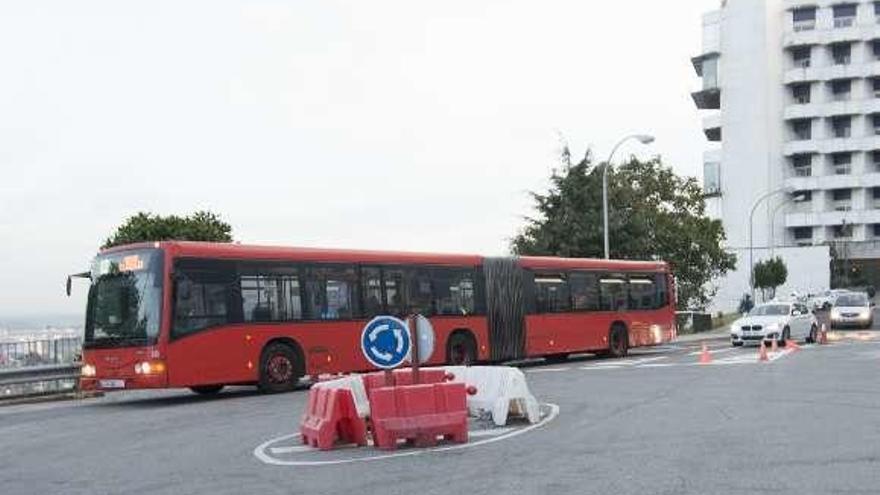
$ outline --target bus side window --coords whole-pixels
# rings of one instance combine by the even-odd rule
[[[648,310],[655,309],[657,291],[653,277],[646,275],[638,275],[634,274],[629,276],[629,300],[631,309],[642,310]]]
[[[354,306],[357,299],[357,277],[355,268],[351,266],[312,266],[307,270],[306,291],[308,314],[310,319],[325,320],[352,319],[356,313]]]
[[[545,275],[535,274],[535,281],[537,309],[538,313],[542,313],[565,312],[571,310],[571,301],[569,295],[569,288],[567,283],[563,276],[559,274],[547,274]]]
[[[449,268],[435,268],[433,272],[433,305],[437,314],[463,316],[475,314],[475,287],[473,271],[469,270]]]
[[[409,268],[405,270],[407,291],[406,304],[407,313],[417,313],[426,316],[434,315],[432,295],[432,282],[429,270],[420,268]]]
[[[230,321],[230,298],[233,293],[233,280],[227,280],[222,273],[198,272],[191,272],[187,273],[180,271],[176,278],[173,336],[177,337],[193,333],[206,328],[224,324]]]
[[[404,274],[402,269],[383,269],[383,282],[386,310],[391,315],[401,316],[406,312],[407,306],[405,295]]]
[[[585,311],[594,311],[599,309],[600,303],[598,283],[596,273],[578,271],[576,272],[571,272],[568,277],[570,290],[572,299],[572,306],[574,310]]]
[[[617,311],[627,309],[627,285],[625,277],[621,275],[617,275],[605,274],[600,279],[601,310],[606,311]]]
[[[375,267],[365,267],[361,269],[361,293],[363,296],[363,301],[362,316],[368,318],[383,314],[383,307],[380,269]]]
[[[663,273],[655,275],[656,298],[655,307],[657,309],[663,308],[669,304],[669,291],[667,274]]]

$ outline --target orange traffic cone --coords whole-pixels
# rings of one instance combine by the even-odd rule
[[[762,341],[760,345],[758,356],[758,361],[760,362],[764,362],[769,361],[769,359],[766,346],[764,342]]]
[[[712,356],[708,348],[706,343],[702,343],[702,349],[699,360],[699,364],[703,365],[712,364]]]
[[[775,353],[774,354],[778,352],[778,344],[776,339],[772,339],[771,344],[771,350],[770,348],[771,353]]]
[[[800,347],[795,340],[790,339],[786,341],[786,344],[785,349],[787,350],[796,351],[800,350]]]

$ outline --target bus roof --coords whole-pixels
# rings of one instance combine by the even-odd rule
[[[485,257],[478,255],[391,251],[268,246],[224,243],[182,241],[162,241],[141,243],[113,247],[102,251],[104,253],[133,249],[138,249],[159,247],[168,250],[174,257],[192,257],[267,260],[281,260],[323,262],[426,264],[460,266],[476,266],[482,264]],[[519,258],[520,265],[526,268],[544,270],[586,269],[634,271],[667,271],[666,262],[648,261],[634,261],[574,258],[540,257],[525,256]]]

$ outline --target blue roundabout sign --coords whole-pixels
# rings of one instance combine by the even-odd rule
[[[364,327],[361,338],[361,348],[364,355],[369,362],[380,369],[389,369],[397,367],[408,358],[411,347],[411,337],[406,323],[397,318],[389,316],[377,316]]]

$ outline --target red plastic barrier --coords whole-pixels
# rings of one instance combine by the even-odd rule
[[[353,443],[362,446],[367,445],[366,426],[365,419],[358,417],[351,391],[343,389],[331,389],[318,387],[310,389],[308,404],[300,425],[303,443],[324,450],[332,449],[336,442]]]
[[[370,395],[371,416],[374,444],[381,449],[396,449],[398,440],[404,439],[420,447],[435,446],[439,437],[458,443],[466,443],[468,439],[468,427],[465,383],[443,383],[408,385],[375,388]]]
[[[447,372],[441,368],[428,368],[419,370],[420,380],[420,384],[428,384],[441,383],[450,379]],[[372,389],[386,386],[385,372],[375,372],[362,375],[364,385],[368,399]],[[412,370],[409,368],[398,369],[393,371],[393,386],[413,385]]]

